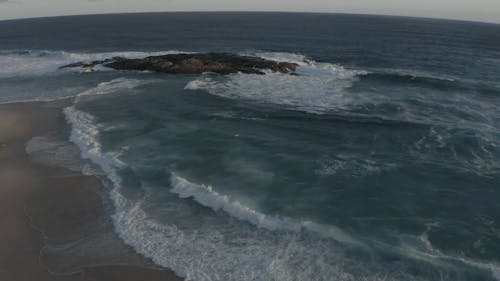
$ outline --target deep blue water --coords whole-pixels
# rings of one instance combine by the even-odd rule
[[[64,110],[72,129],[71,141],[78,145],[83,157],[100,166],[114,186],[110,193],[115,209],[112,215],[117,233],[140,253],[194,280],[500,280],[500,81],[500,25],[427,19],[330,14],[228,13],[160,13],[49,18],[0,22],[0,102],[76,97],[73,105]],[[170,75],[102,70],[87,75],[76,69],[60,71],[56,67],[72,62],[117,56],[139,57],[166,52],[205,52],[209,51],[240,53],[300,63],[297,77],[282,74],[252,75]]]

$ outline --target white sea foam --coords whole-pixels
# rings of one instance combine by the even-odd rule
[[[70,136],[70,140],[80,148],[82,158],[90,160],[101,167],[101,169],[111,177],[110,179],[119,186],[120,180],[115,169],[121,169],[127,165],[118,159],[118,154],[113,152],[103,153],[101,145],[98,140],[99,130],[107,129],[98,126],[94,116],[88,113],[78,110],[74,106],[63,109],[67,121],[72,127]],[[112,94],[124,90],[129,90],[145,84],[153,82],[153,80],[143,80],[123,78],[119,78],[109,81],[100,83],[95,87],[80,93],[77,96],[76,102],[82,97],[98,95]]]
[[[492,269],[492,273],[494,278],[498,280],[500,280],[500,266],[493,266]]]
[[[477,260],[464,256],[449,255],[433,247],[430,239],[429,238],[429,232],[434,228],[440,227],[440,223],[426,223],[426,230],[417,238],[425,245],[425,250],[423,251],[405,243],[403,243],[397,247],[386,245],[385,246],[389,248],[392,248],[391,251],[399,252],[407,256],[417,260],[423,260],[431,264],[439,265],[443,265],[447,262],[456,262],[479,269],[491,272],[493,278],[500,280],[500,266],[495,263]]]
[[[150,199],[147,197],[133,205],[127,204],[128,199],[115,191],[112,196],[119,207],[113,217],[118,232],[124,241],[133,246],[136,251],[152,259],[155,263],[169,268],[188,280],[201,281],[229,280],[254,281],[300,281],[304,280],[321,281],[333,280],[346,281],[361,280],[356,276],[362,276],[363,280],[398,280],[389,276],[379,277],[344,255],[342,250],[330,241],[316,238],[312,239],[297,233],[275,233],[262,228],[256,228],[245,225],[218,221],[208,217],[201,218],[203,225],[192,225],[192,228],[168,223],[162,223],[151,217],[144,209]],[[183,208],[191,208],[183,202],[171,202],[165,215],[171,221],[187,219],[192,221],[193,217],[184,217],[191,212]],[[352,273],[348,272],[348,267],[360,269]],[[198,217],[206,215],[198,213]]]
[[[109,152],[107,153],[102,151],[102,147],[98,140],[99,130],[98,126],[95,123],[95,117],[87,113],[78,110],[73,107],[66,107],[64,111],[68,123],[72,125],[70,140],[80,148],[82,158],[91,160],[91,161],[99,166],[108,176],[112,182],[118,185],[122,182],[116,173],[116,169],[124,168],[127,165],[118,159],[117,153]]]
[[[267,120],[265,118],[257,117],[250,117],[239,114],[237,112],[229,111],[223,111],[219,112],[216,112],[211,114],[210,116],[218,118],[231,119],[249,120],[252,121],[263,121]]]
[[[172,187],[171,192],[178,194],[180,198],[193,198],[199,203],[216,211],[221,210],[232,216],[241,220],[249,222],[253,225],[273,231],[278,230],[282,230],[298,232],[304,229],[316,232],[324,237],[331,238],[341,242],[355,244],[360,244],[360,243],[336,227],[332,226],[323,225],[308,221],[299,221],[294,219],[283,217],[276,217],[264,214],[244,205],[239,202],[217,192],[210,186],[196,184],[174,174],[171,175],[171,183]]]
[[[185,90],[206,90],[211,94],[229,98],[249,100],[281,105],[291,108],[317,113],[343,108],[353,102],[354,97],[345,94],[345,89],[351,87],[358,78],[364,71],[353,70],[347,69],[340,65],[308,61],[300,55],[290,55],[291,59],[283,54],[266,53],[262,57],[279,61],[287,61],[296,62],[300,65],[295,72],[299,75],[291,75],[268,72],[264,75],[248,74],[235,74],[229,75],[224,79],[215,80],[211,75],[204,75],[186,85]]]
[[[184,89],[189,90],[197,90],[202,89],[211,88],[216,86],[216,82],[215,82],[210,79],[197,79],[199,80],[194,80],[189,82],[185,87]]]
[[[445,81],[452,82],[459,80],[464,80],[454,76],[422,71],[411,69],[386,68],[369,68],[368,70],[376,73],[393,75],[400,76],[405,76],[414,78],[419,78]]]
[[[500,165],[493,153],[494,150],[499,147],[499,143],[487,133],[476,133],[475,137],[478,142],[479,147],[471,146],[461,147],[460,143],[465,142],[456,140],[462,138],[467,138],[467,136],[455,133],[445,129],[434,126],[410,147],[409,152],[423,162],[435,162],[446,160],[446,164],[453,160],[453,169],[460,169],[466,172],[472,172],[480,176],[491,176],[497,174],[500,167]],[[441,153],[450,158],[442,157],[436,159],[436,153]]]
[[[138,58],[155,55],[167,54],[184,53],[176,50],[157,52],[113,52],[91,53],[82,53],[59,51],[30,50],[26,51],[0,51],[0,64],[3,68],[0,68],[0,78],[24,76],[37,76],[60,72],[58,67],[77,62],[90,62],[96,60],[102,60],[113,57]],[[76,71],[81,73],[81,69]],[[104,70],[102,67],[98,70]]]
[[[391,170],[395,168],[397,164],[383,162],[373,159],[365,159],[366,157],[362,155],[354,155],[340,154],[333,157],[326,157],[318,161],[320,167],[315,172],[320,176],[325,177],[339,175],[354,177],[363,177],[372,175]]]
[[[260,57],[264,59],[280,62],[289,62],[296,63],[303,66],[308,65],[312,62],[304,56],[305,55],[295,53],[277,52],[247,52],[245,53],[239,53],[242,55],[256,56]]]
[[[118,232],[125,241],[133,246],[135,250],[150,258],[156,263],[172,269],[179,275],[195,281],[222,280],[294,280],[292,279],[273,279],[267,268],[270,263],[270,251],[278,250],[266,236],[259,241],[252,235],[245,237],[222,236],[223,227],[218,231],[214,229],[204,230],[186,231],[170,224],[162,224],[149,217],[147,213],[141,208],[141,202],[134,207],[120,209],[114,216]],[[116,193],[114,197],[116,201],[127,200]],[[253,246],[245,249],[245,244]],[[234,229],[229,231],[238,231]]]
[[[435,250],[432,246],[432,244],[430,240],[429,239],[429,233],[432,229],[434,227],[438,227],[441,225],[438,222],[434,223],[427,223],[426,225],[426,229],[419,237],[419,238],[424,244],[428,251],[434,252]]]
[[[150,80],[144,80],[124,78],[119,78],[109,81],[100,83],[95,87],[85,91],[78,94],[79,97],[84,96],[101,95],[115,93],[118,91],[128,89],[132,89],[142,85],[147,84],[153,82]]]
[[[343,250],[330,240],[326,240],[288,233],[277,234],[261,228],[254,228],[232,223],[215,224],[206,217],[202,218],[203,223],[192,228],[179,227],[175,224],[162,223],[150,216],[143,208],[148,199],[147,197],[135,205],[119,209],[113,217],[118,231],[124,241],[133,246],[136,251],[152,259],[155,263],[169,268],[188,280],[199,281],[232,280],[251,281],[300,281],[304,280],[319,281],[339,280],[344,281],[365,280],[370,281],[421,280],[400,272],[396,274],[388,272],[374,272],[348,255],[344,254]],[[173,204],[166,215],[173,221],[185,211],[183,207]],[[115,202],[122,202],[128,199],[115,192]],[[190,221],[194,217],[185,217]]]
[[[227,213],[239,219],[247,221],[257,226],[272,230],[282,229],[286,230],[299,231],[301,227],[290,219],[284,218],[277,218],[265,215],[245,206],[237,201],[232,201],[228,196],[222,195],[215,191],[209,186],[194,184],[174,174],[171,177],[172,192],[178,194],[180,198],[187,198],[192,197],[202,205],[211,208],[216,211],[220,209],[224,210]]]
[[[113,79],[113,80],[100,83],[96,86],[91,88],[80,86],[79,87],[63,88],[52,91],[47,90],[43,91],[34,91],[31,89],[26,90],[26,94],[16,92],[10,96],[4,96],[5,101],[0,100],[0,104],[23,102],[44,101],[53,101],[67,99],[77,97],[82,97],[118,93],[124,91],[130,92],[139,86],[159,81],[160,80],[148,79],[139,79],[123,78],[124,77]]]

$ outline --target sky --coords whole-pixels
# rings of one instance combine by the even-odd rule
[[[351,13],[393,15],[440,18],[458,19],[500,23],[500,0],[299,0],[155,0],[25,0],[0,0],[0,20],[7,19],[66,15],[111,13],[161,11],[277,11]]]

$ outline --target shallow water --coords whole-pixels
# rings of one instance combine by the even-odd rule
[[[500,261],[500,142],[499,25],[387,17],[305,14],[167,14],[88,17],[84,26],[79,18],[37,19],[37,41],[12,35],[12,26],[21,34],[30,33],[30,21],[0,22],[0,38],[6,42],[0,54],[0,63],[9,66],[0,70],[0,101],[5,102],[76,97],[73,106],[65,109],[66,119],[72,125],[71,141],[79,147],[82,157],[98,165],[115,186],[109,194],[116,207],[112,216],[117,234],[140,253],[192,280],[493,280],[498,279]],[[226,51],[300,63],[297,76],[269,73],[265,75],[163,75],[140,72],[121,72],[104,69],[84,75],[78,69],[58,70],[58,66],[77,61],[100,59],[115,56],[141,57],[153,54],[194,51]],[[29,147],[51,147],[46,138],[32,140]],[[50,37],[42,27],[61,30],[57,38]],[[68,30],[68,26],[83,28],[78,38]]]

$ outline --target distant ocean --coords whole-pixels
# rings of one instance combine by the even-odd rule
[[[43,18],[0,22],[0,103],[74,98],[73,104],[63,110],[71,129],[71,138],[64,143],[40,136],[27,143],[27,152],[54,151],[48,161],[107,178],[112,206],[110,213],[117,234],[140,254],[192,281],[237,280],[287,281],[333,280],[500,280],[500,25],[481,23],[395,17],[327,14],[261,13],[159,13]],[[185,52],[228,52],[299,63],[297,77],[284,74],[172,75],[105,69],[87,74],[74,69],[58,70],[63,64],[121,56],[132,57]],[[85,161],[80,164],[71,159],[75,146]]]

